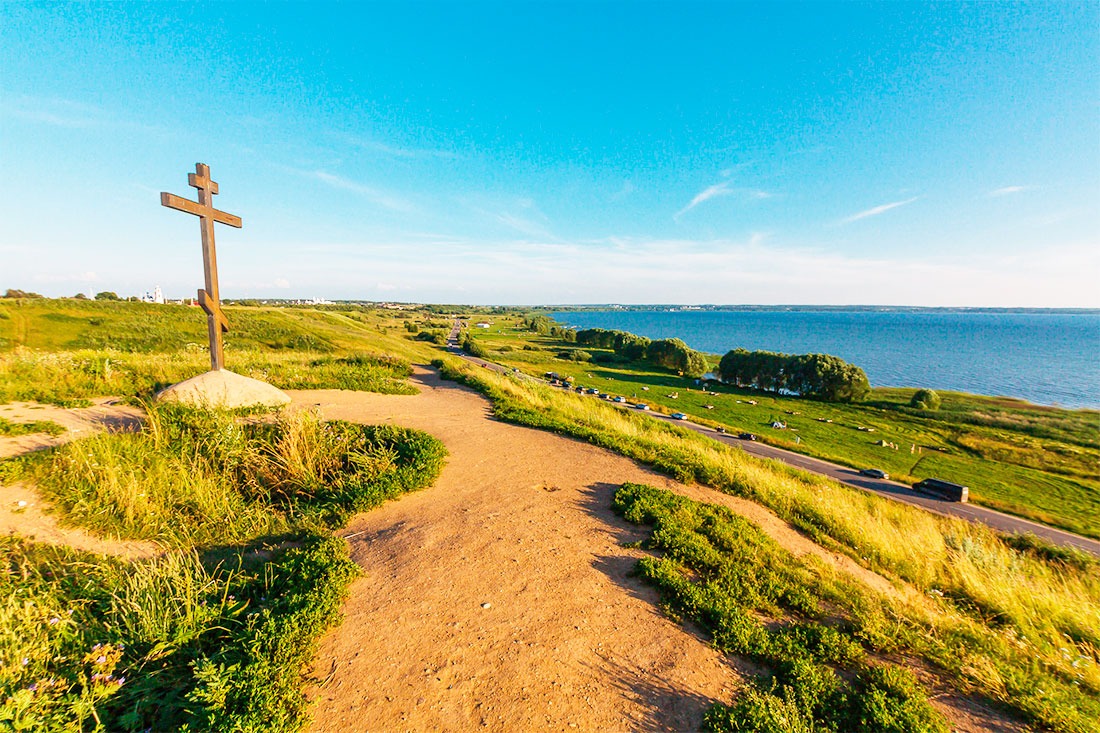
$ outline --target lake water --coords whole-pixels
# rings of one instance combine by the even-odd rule
[[[694,349],[722,355],[734,347],[790,353],[830,353],[863,368],[874,386],[920,387],[1021,398],[1038,404],[1100,408],[1100,314],[1032,314],[921,312],[661,311],[584,311],[552,313],[557,321],[580,328],[596,327],[626,331],[651,338],[679,337]]]

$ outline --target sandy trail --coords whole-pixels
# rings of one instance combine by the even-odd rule
[[[615,516],[609,508],[612,494],[623,481],[639,481],[735,508],[796,554],[812,553],[886,592],[897,592],[886,580],[818,547],[759,505],[698,487],[687,487],[602,449],[561,436],[495,421],[484,398],[418,367],[414,380],[423,392],[413,397],[322,390],[291,392],[296,405],[317,407],[326,418],[401,425],[428,431],[444,442],[452,456],[435,486],[355,518],[346,531],[353,557],[366,574],[352,586],[342,625],[325,636],[312,673],[321,683],[310,691],[315,700],[313,731],[462,730],[481,727],[503,730],[697,730],[706,707],[713,701],[728,702],[741,684],[735,661],[716,653],[699,637],[660,614],[654,592],[627,575],[642,552],[622,547],[647,533]]]
[[[43,448],[52,447],[102,431],[131,431],[139,428],[144,418],[144,413],[140,408],[120,403],[117,398],[103,397],[92,400],[92,406],[85,408],[66,408],[27,402],[17,402],[0,405],[0,417],[16,423],[24,423],[49,419],[64,428],[65,432],[56,436],[40,433],[17,436],[0,437],[0,459],[18,455]]]
[[[66,545],[75,549],[133,559],[151,557],[162,552],[162,548],[151,542],[119,540],[94,535],[77,527],[63,527],[50,511],[51,507],[27,481],[0,486],[0,534],[15,534],[39,542],[58,545]],[[115,397],[96,398],[90,408],[66,408],[23,402],[0,405],[0,416],[14,422],[28,422],[50,420],[65,428],[65,432],[56,436],[40,433],[0,438],[0,459],[21,455],[36,450],[53,447],[103,431],[130,431],[139,429],[144,419],[144,412],[138,408],[118,403]]]

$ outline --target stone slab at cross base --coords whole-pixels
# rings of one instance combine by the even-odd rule
[[[209,371],[168,387],[157,394],[156,399],[160,402],[174,402],[196,407],[219,408],[231,408],[261,406],[280,406],[290,403],[290,397],[270,384],[222,369]]]

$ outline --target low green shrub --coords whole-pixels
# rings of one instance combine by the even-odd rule
[[[941,405],[941,398],[935,391],[928,389],[918,389],[912,396],[910,402],[910,406],[919,409],[929,411],[934,411],[939,409]]]
[[[0,436],[17,436],[38,433],[43,433],[51,435],[58,435],[64,432],[64,428],[50,420],[40,420],[28,422],[12,422],[0,416]]]
[[[825,623],[823,606],[847,608],[852,602],[767,537],[759,528],[724,508],[695,502],[667,491],[627,482],[615,494],[612,507],[629,521],[654,527],[645,547],[663,553],[660,557],[645,557],[637,563],[636,574],[659,590],[664,606],[674,617],[693,621],[709,632],[717,648],[769,666],[772,674],[757,681],[756,687],[732,706],[715,705],[706,715],[705,729],[713,731],[867,731],[927,732],[947,730],[943,719],[932,709],[923,690],[906,670],[869,661],[857,634],[857,626],[847,620],[838,626]],[[835,666],[855,673],[853,682],[846,681],[832,671]],[[768,626],[761,621],[760,614],[781,620]]]

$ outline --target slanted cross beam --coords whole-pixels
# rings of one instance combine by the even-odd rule
[[[212,370],[224,369],[223,334],[229,330],[228,321],[220,307],[213,223],[217,222],[238,228],[242,226],[240,218],[213,208],[212,196],[218,193],[218,185],[210,179],[209,166],[197,162],[196,172],[188,175],[189,185],[198,189],[198,203],[166,192],[161,193],[161,205],[198,216],[200,220],[201,238],[203,250],[205,289],[198,289],[198,302],[207,314],[211,365]]]

